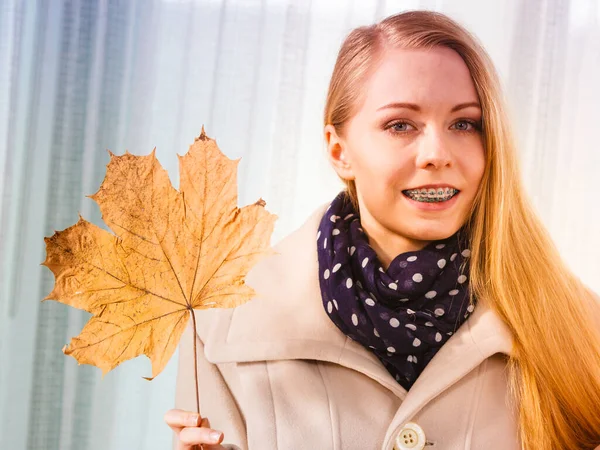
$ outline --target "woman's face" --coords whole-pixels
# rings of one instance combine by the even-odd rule
[[[389,255],[381,259],[388,263],[399,253],[421,249],[431,241],[450,237],[464,224],[483,174],[485,160],[481,123],[482,115],[476,91],[468,69],[461,57],[452,50],[441,46],[430,50],[388,49],[364,85],[362,103],[346,126],[343,137],[338,136],[331,125],[324,127],[330,160],[339,176],[345,179],[353,179],[356,185],[362,224],[372,244]],[[455,188],[460,192],[449,200],[437,203],[421,202],[406,195],[408,190],[428,189],[433,186],[436,191]]]

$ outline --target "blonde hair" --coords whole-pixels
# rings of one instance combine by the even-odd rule
[[[519,405],[519,435],[523,450],[588,449],[600,444],[600,306],[594,293],[577,278],[562,260],[550,236],[529,201],[522,183],[513,136],[508,124],[505,103],[493,63],[477,39],[455,21],[440,13],[429,11],[409,11],[388,17],[379,23],[354,29],[342,43],[332,75],[324,112],[324,123],[333,125],[340,136],[344,135],[344,127],[361,102],[362,85],[386,47],[420,49],[442,46],[456,50],[469,68],[483,110],[483,136],[486,155],[484,174],[465,225],[471,237],[471,260],[470,279],[472,296],[487,303],[509,327],[514,337],[513,355],[508,359],[510,397]],[[357,209],[358,205],[355,183],[342,179]]]

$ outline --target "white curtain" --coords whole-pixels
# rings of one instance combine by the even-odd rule
[[[566,260],[586,284],[600,292],[600,210],[596,182],[600,169],[600,152],[597,133],[600,116],[600,0],[427,1],[309,0],[198,0],[194,1],[138,0],[0,0],[0,449],[98,450],[169,449],[172,435],[162,416],[173,405],[177,352],[163,373],[150,383],[141,378],[150,374],[150,363],[144,356],[126,362],[102,378],[98,369],[62,355],[61,348],[78,334],[90,315],[53,301],[39,302],[52,289],[53,275],[41,264],[45,254],[44,237],[75,223],[79,213],[100,226],[102,222],[96,204],[84,196],[96,192],[103,178],[109,149],[115,153],[147,154],[156,146],[157,156],[178,186],[176,153],[184,154],[203,126],[230,158],[243,157],[238,171],[240,206],[264,197],[269,210],[279,215],[273,241],[295,229],[317,205],[332,198],[341,186],[325,159],[321,120],[327,85],[341,40],[350,29],[407,9],[434,9],[448,14],[472,30],[488,49],[500,73],[519,142],[526,183],[534,202]]]

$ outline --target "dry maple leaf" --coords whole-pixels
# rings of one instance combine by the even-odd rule
[[[245,275],[260,258],[274,253],[269,243],[277,216],[266,211],[263,199],[242,208],[237,207],[237,160],[230,160],[221,153],[215,140],[206,136],[202,126],[202,132],[183,157],[179,155],[180,191],[173,188],[166,172],[155,157],[155,150],[148,156],[136,156],[127,152],[119,157],[111,153],[105,177],[97,193],[90,197],[98,203],[104,221],[116,235],[112,234],[81,218],[76,224],[45,239],[47,256],[43,263],[56,275],[54,289],[43,301],[52,299],[94,314],[78,335],[62,351],[76,358],[79,364],[92,364],[102,369],[103,376],[122,362],[142,354],[147,355],[152,362],[152,377],[144,377],[150,381],[161,372],[174,352],[194,309],[235,307],[251,299],[255,293],[244,281]]]

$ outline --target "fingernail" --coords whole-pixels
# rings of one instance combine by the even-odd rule
[[[212,431],[209,436],[212,441],[217,442],[218,442],[221,437],[221,432],[216,431]]]
[[[198,424],[198,420],[199,416],[197,415],[192,415],[188,417],[188,424],[191,426],[197,426]]]

